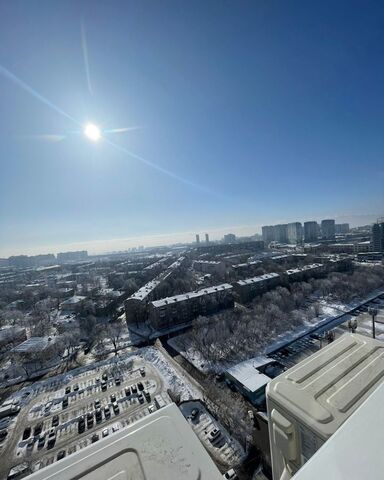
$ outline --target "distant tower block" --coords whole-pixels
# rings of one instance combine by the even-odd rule
[[[200,238],[199,234],[196,234],[196,243],[199,244],[200,242]]]
[[[209,235],[207,232],[205,235],[205,239],[206,243],[209,243]]]

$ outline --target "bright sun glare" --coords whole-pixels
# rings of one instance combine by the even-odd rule
[[[100,128],[93,124],[87,124],[84,129],[84,135],[90,140],[95,142],[99,140],[101,136],[101,133]]]

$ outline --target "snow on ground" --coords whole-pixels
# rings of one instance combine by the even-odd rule
[[[146,347],[140,350],[140,356],[153,365],[157,369],[164,380],[168,388],[180,394],[181,401],[201,398],[202,396],[199,390],[196,389],[181,372],[177,370],[168,362],[160,351],[153,347]]]
[[[226,429],[216,420],[210,415],[201,402],[197,401],[190,401],[181,404],[179,407],[184,416],[202,443],[211,455],[229,467],[231,467],[241,462],[245,457],[245,453],[239,442],[232,438]],[[218,438],[213,441],[210,440],[210,432],[217,427],[220,431]],[[193,420],[191,415],[193,409],[199,410],[196,416]]]
[[[188,345],[190,343],[189,334],[182,334],[167,340],[167,343],[188,361],[200,371],[208,374],[211,370],[210,365],[208,365],[206,359],[198,352],[194,351],[194,349]]]

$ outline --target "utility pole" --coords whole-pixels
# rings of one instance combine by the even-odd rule
[[[375,318],[378,312],[378,309],[375,307],[370,307],[368,309],[368,313],[371,315],[372,319],[372,338],[376,339],[375,326]]]

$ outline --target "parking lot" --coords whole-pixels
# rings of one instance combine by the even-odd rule
[[[243,449],[239,443],[231,437],[224,427],[209,413],[201,402],[197,401],[189,401],[181,404],[179,408],[204,446],[210,454],[218,463],[224,467],[229,468],[239,463],[245,454]]]
[[[164,391],[163,382],[160,376],[153,366],[144,360],[136,357],[134,361],[114,363],[110,366],[101,367],[59,380],[52,379],[50,383],[37,384],[28,396],[27,402],[21,409],[2,446],[1,455],[0,478],[6,478],[10,469],[18,464],[26,464],[32,470],[42,468],[106,436],[113,435],[116,431],[150,413],[170,400]]]

